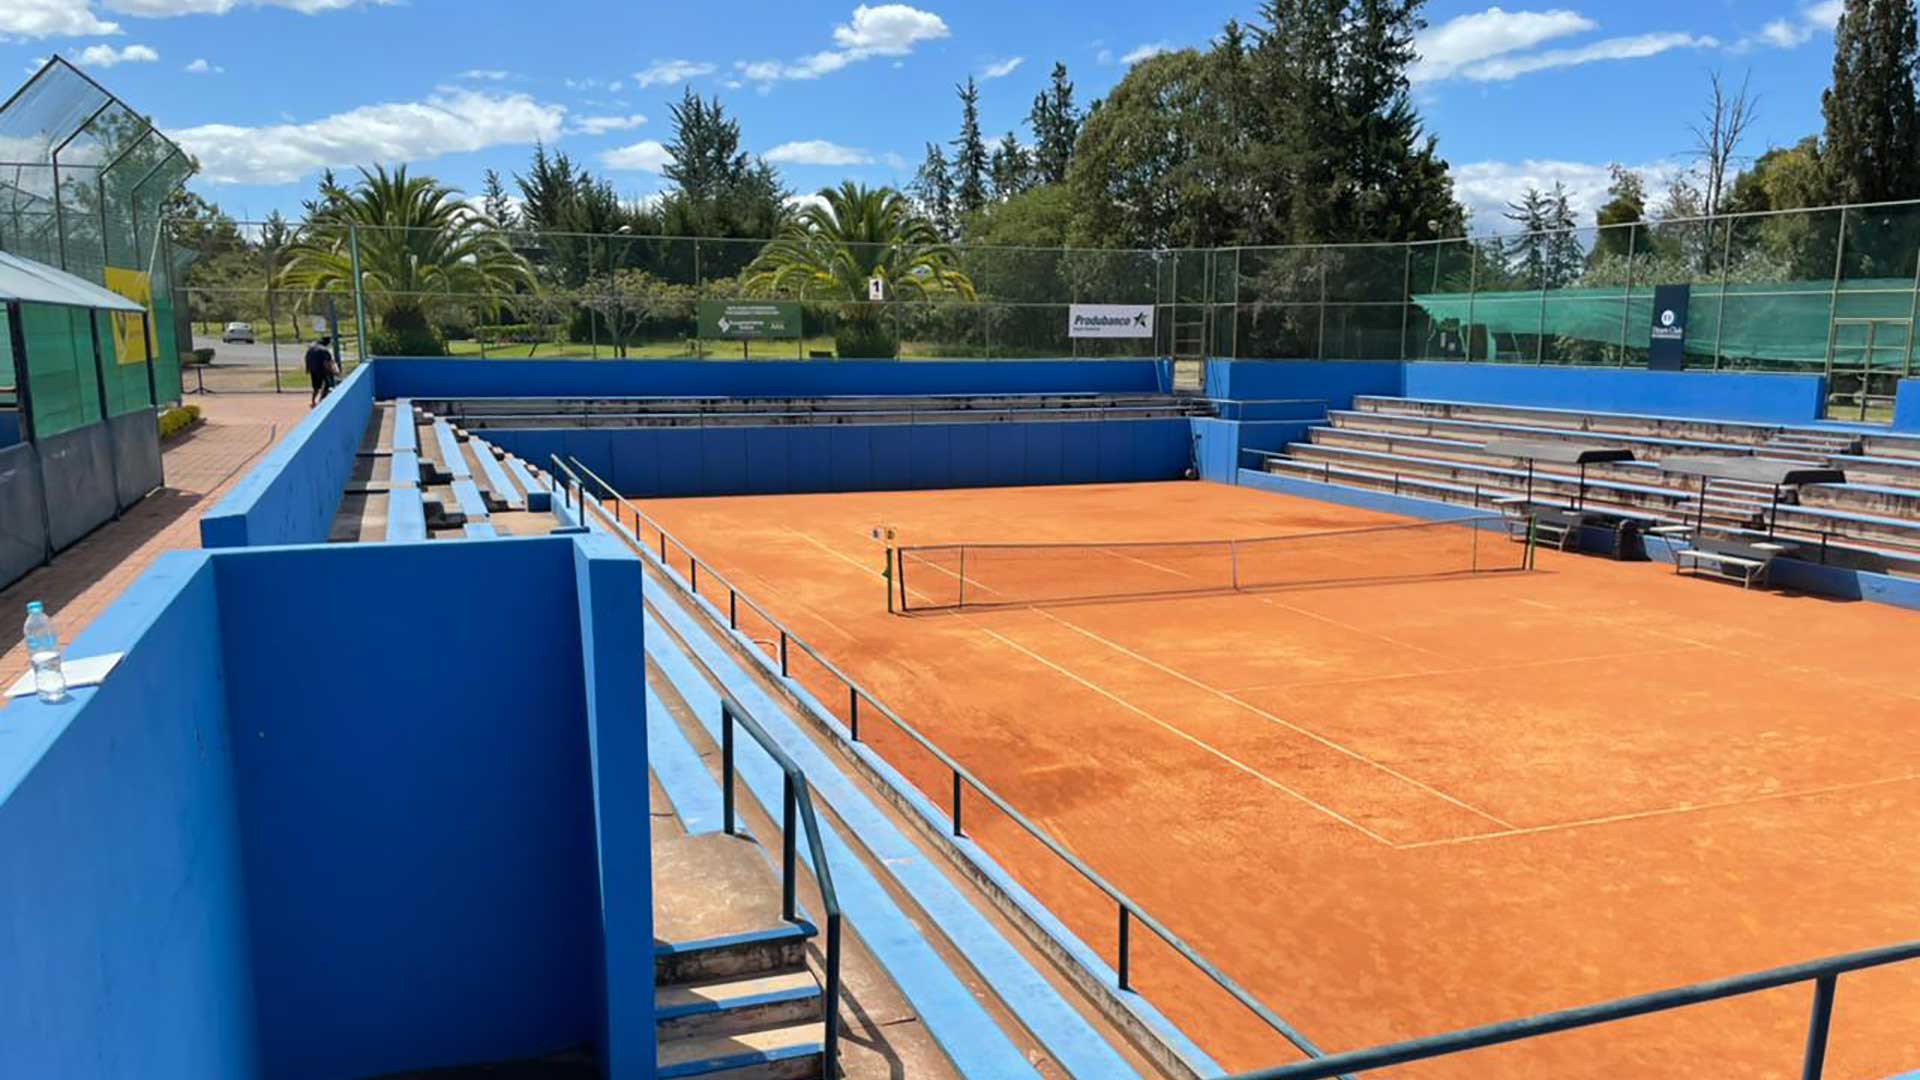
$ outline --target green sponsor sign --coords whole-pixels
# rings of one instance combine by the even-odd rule
[[[700,336],[704,338],[740,340],[761,339],[796,339],[802,336],[802,312],[800,303],[791,301],[701,301],[699,309]]]

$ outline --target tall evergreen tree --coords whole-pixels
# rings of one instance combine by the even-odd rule
[[[1074,85],[1068,78],[1064,62],[1055,62],[1049,86],[1036,96],[1028,119],[1035,141],[1032,157],[1037,182],[1044,184],[1063,183],[1066,179],[1082,120],[1073,98]]]
[[[1609,166],[1610,182],[1607,192],[1608,201],[1596,211],[1595,219],[1599,229],[1594,249],[1595,260],[1605,257],[1627,258],[1633,245],[1632,226],[1644,221],[1647,211],[1645,184],[1638,174],[1617,162]]]
[[[995,201],[1004,201],[1022,193],[1032,185],[1033,163],[1031,155],[1019,142],[1012,132],[1008,132],[992,152],[990,166],[991,195]]]
[[[517,225],[515,208],[498,173],[490,168],[484,171],[482,190],[482,211],[490,220],[503,229],[513,229]]]
[[[930,142],[926,146],[926,154],[910,187],[910,194],[919,208],[921,214],[933,224],[943,237],[952,240],[956,234],[953,181],[947,160],[939,144]]]
[[[1507,267],[1517,289],[1539,289],[1547,277],[1547,249],[1550,206],[1550,196],[1529,185],[1518,200],[1508,202],[1502,216],[1516,226],[1514,235],[1504,243]]]
[[[1920,101],[1916,100],[1916,65],[1920,60],[1914,0],[1846,0],[1836,29],[1832,87],[1822,95],[1825,135],[1822,158],[1826,165],[1828,201],[1852,203],[1907,199],[1920,196]]]
[[[962,122],[960,134],[952,143],[954,149],[953,166],[955,211],[962,218],[980,210],[987,203],[990,160],[981,132],[978,113],[979,95],[975,80],[970,76],[965,84],[955,87],[962,105]]]
[[[1563,183],[1556,181],[1551,192],[1547,193],[1547,212],[1545,222],[1548,232],[1545,248],[1545,288],[1563,288],[1578,280],[1583,270],[1585,255],[1579,240],[1577,219],[1571,207],[1570,195]]]

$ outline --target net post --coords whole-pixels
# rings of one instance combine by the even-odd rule
[[[1537,537],[1537,514],[1529,514],[1527,521],[1526,545],[1523,556],[1523,569],[1532,570],[1535,566],[1535,556]]]
[[[883,579],[887,592],[887,610],[889,614],[895,614],[894,591],[894,548],[890,545],[885,548],[885,565],[883,573]]]
[[[1471,542],[1472,546],[1471,559],[1471,573],[1477,573],[1479,569],[1478,562],[1478,554],[1479,540],[1481,529],[1477,517],[1469,524],[1472,531]]]
[[[1238,545],[1237,540],[1229,540],[1228,544],[1230,557],[1230,578],[1232,590],[1237,591],[1241,588],[1238,570]]]
[[[965,607],[966,563],[966,547],[962,545],[959,549],[958,568],[958,587],[956,609]]]

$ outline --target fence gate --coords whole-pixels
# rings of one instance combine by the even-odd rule
[[[1158,316],[1166,331],[1155,335],[1161,338],[1172,361],[1174,391],[1184,393],[1203,393],[1205,389],[1205,357],[1211,339],[1214,260],[1210,252],[1202,250],[1176,250],[1167,253],[1162,265],[1158,287]]]
[[[1913,321],[1907,318],[1877,317],[1841,317],[1831,320],[1825,370],[1827,379],[1826,418],[1865,423],[1890,423],[1899,381],[1912,373]]]

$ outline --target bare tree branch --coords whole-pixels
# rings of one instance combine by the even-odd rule
[[[1718,71],[1709,73],[1710,92],[1707,107],[1703,110],[1700,121],[1689,125],[1694,141],[1693,156],[1703,177],[1702,210],[1709,215],[1721,214],[1735,165],[1744,159],[1738,152],[1740,143],[1756,119],[1759,99],[1749,92],[1750,73],[1744,77],[1737,93],[1729,94]]]

